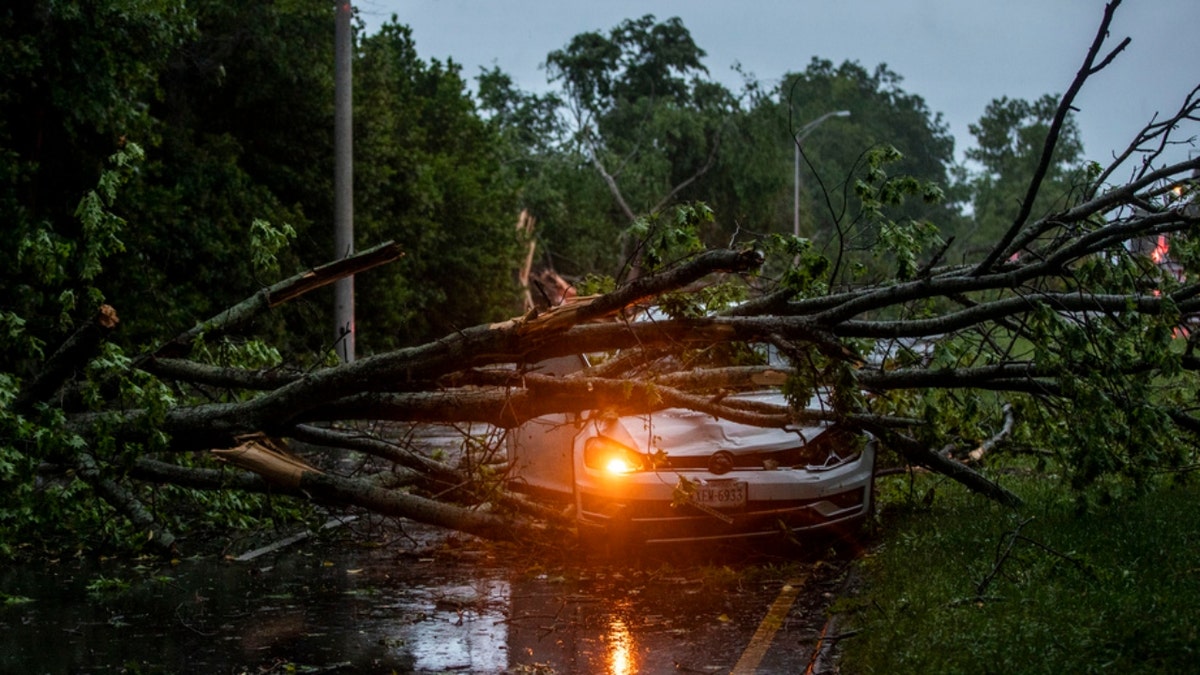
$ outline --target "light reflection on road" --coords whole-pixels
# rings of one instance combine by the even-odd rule
[[[609,648],[608,658],[609,662],[609,672],[613,675],[631,675],[638,672],[637,664],[635,658],[636,652],[634,645],[633,637],[623,619],[614,617],[610,623],[607,641]]]
[[[480,579],[469,585],[452,584],[428,589],[435,610],[429,619],[395,627],[394,639],[410,650],[416,672],[463,671],[485,673],[501,673],[508,667],[507,628],[503,620],[510,596],[510,585],[502,579]]]

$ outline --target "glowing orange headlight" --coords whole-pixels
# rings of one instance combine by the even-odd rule
[[[584,454],[585,465],[589,468],[604,471],[611,474],[624,474],[632,472],[646,470],[646,458],[640,453],[606,437],[595,437],[588,440],[585,445]]]

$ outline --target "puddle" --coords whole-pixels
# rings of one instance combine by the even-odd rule
[[[49,566],[11,568],[0,575],[0,591],[33,600],[0,608],[0,672],[262,672],[288,663],[303,671],[406,672],[502,672],[507,666],[503,622],[509,588],[500,571],[472,568],[469,580],[447,577],[436,561],[395,558],[377,551],[343,550],[310,555],[295,550],[243,564],[203,558],[150,569],[70,563]]]

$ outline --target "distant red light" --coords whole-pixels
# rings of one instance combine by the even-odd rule
[[[1151,254],[1151,258],[1154,263],[1160,264],[1166,261],[1169,253],[1169,245],[1165,235],[1158,235],[1157,243]]]

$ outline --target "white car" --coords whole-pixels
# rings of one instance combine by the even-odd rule
[[[816,531],[849,533],[870,514],[877,440],[831,426],[766,428],[736,423],[686,409],[669,409],[646,415],[606,418],[599,413],[559,414],[533,419],[509,433],[510,488],[542,501],[573,507],[581,539],[621,547],[629,544],[715,541],[748,538],[785,538]],[[769,390],[741,396],[783,405],[783,394]],[[556,375],[576,369],[567,358],[546,365]]]

